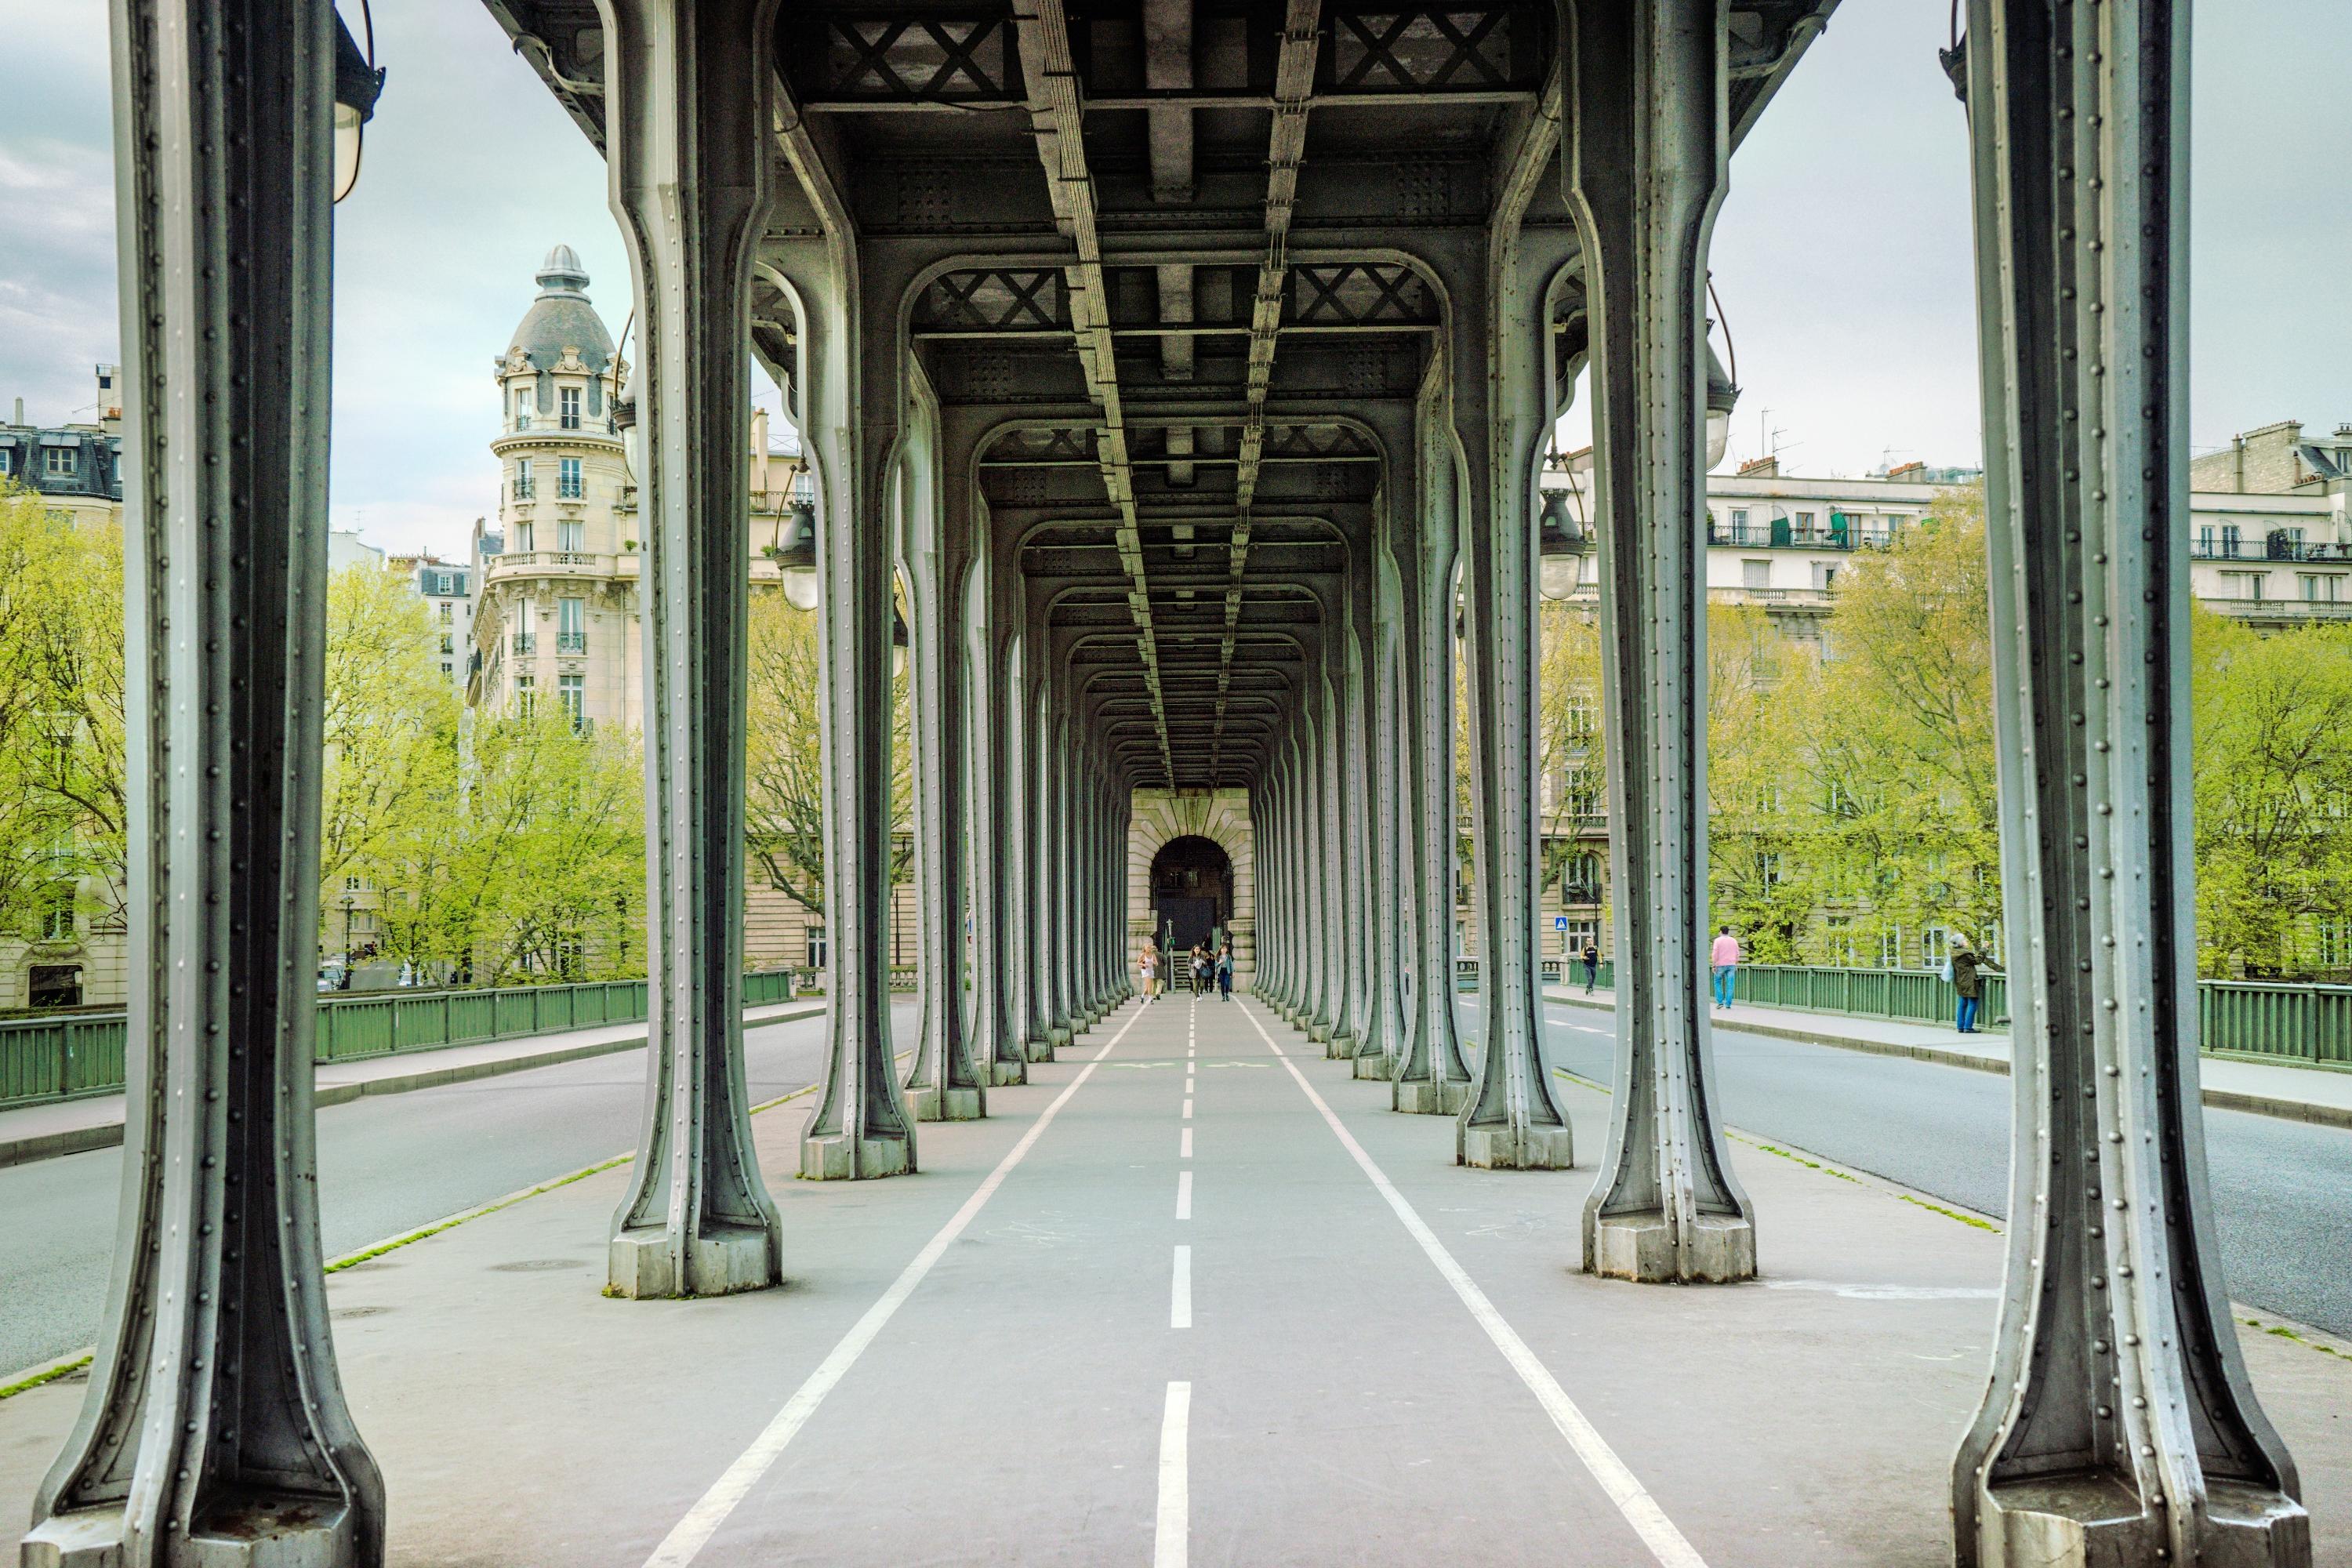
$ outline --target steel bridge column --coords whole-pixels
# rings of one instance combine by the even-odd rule
[[[900,466],[900,490],[909,594],[914,798],[921,958],[921,1024],[916,1056],[904,1085],[908,1104],[918,1121],[970,1120],[986,1115],[985,1069],[974,1052],[964,990],[966,947],[963,917],[968,821],[966,806],[967,722],[965,671],[969,531],[945,514],[938,413],[919,369],[911,373],[921,436]]]
[[[1302,680],[1299,708],[1293,710],[1279,743],[1283,783],[1281,813],[1286,847],[1286,871],[1287,914],[1285,972],[1286,1018],[1304,1034],[1308,1029],[1312,969],[1309,892],[1306,874],[1311,845],[1307,781],[1301,767],[1300,736],[1307,723],[1304,710],[1306,685]]]
[[[1571,188],[1584,239],[1591,330],[1608,760],[1618,926],[1619,1050],[1609,1145],[1584,1214],[1584,1267],[1591,1272],[1640,1280],[1724,1281],[1751,1278],[1757,1269],[1752,1209],[1732,1173],[1711,1102],[1711,1026],[1705,995],[1706,929],[1705,393],[1708,359],[1704,298],[1706,254],[1727,160],[1726,13],[1710,0],[1643,0],[1579,22]]]
[[[1370,906],[1367,921],[1368,1025],[1352,1069],[1358,1079],[1391,1079],[1406,1037],[1401,984],[1409,938],[1400,918],[1397,852],[1402,795],[1396,769],[1400,749],[1396,721],[1395,581],[1381,528],[1376,523],[1365,564],[1363,594],[1358,598],[1370,647],[1362,733],[1369,750],[1369,811],[1367,815]],[[1411,492],[1410,468],[1398,447],[1411,446],[1409,428],[1401,441],[1391,439],[1381,499],[1392,509],[1397,495]]]
[[[1049,670],[1043,684],[1038,763],[1038,893],[1046,1037],[1051,1049],[1068,1046],[1073,1038],[1067,935],[1067,895],[1069,878],[1063,784],[1066,770],[1067,706],[1060,671]]]
[[[75,1430],[37,1493],[26,1565],[232,1561],[261,1532],[323,1568],[382,1561],[384,1492],[341,1391],[326,1313],[316,1206],[312,1079],[325,604],[331,263],[330,79],[336,38],[329,6],[264,0],[118,0],[113,16],[117,187],[122,245],[121,341],[125,362],[126,683],[130,941],[126,1115],[117,1254],[99,1347]]]
[[[1307,966],[1305,986],[1307,1033],[1313,1043],[1328,1043],[1337,1012],[1333,984],[1331,945],[1335,923],[1332,917],[1334,858],[1326,850],[1332,804],[1324,761],[1329,726],[1323,716],[1326,693],[1318,653],[1307,662],[1307,684],[1302,710],[1303,734],[1297,752],[1301,772],[1305,858],[1300,886],[1305,900],[1304,935]]]
[[[1253,823],[1256,844],[1257,899],[1255,994],[1268,1008],[1281,1014],[1281,958],[1285,920],[1283,913],[1284,884],[1278,782],[1280,766],[1277,748],[1271,748],[1265,772],[1253,794]]]
[[[1455,1115],[1469,1100],[1470,1078],[1455,1026],[1451,921],[1456,847],[1453,605],[1461,456],[1452,427],[1447,365],[1433,363],[1418,402],[1420,492],[1392,512],[1400,552],[1399,627],[1406,731],[1402,742],[1406,777],[1405,873],[1412,887],[1415,995],[1403,1049],[1395,1067],[1391,1109],[1403,1113]]]
[[[1080,906],[1078,895],[1084,863],[1080,851],[1075,774],[1078,764],[1076,732],[1080,720],[1074,695],[1066,695],[1057,731],[1054,802],[1056,822],[1056,861],[1059,883],[1055,901],[1055,927],[1063,988],[1063,1017],[1066,1029],[1073,1038],[1092,1021],[1087,1013],[1080,965],[1082,950],[1077,921]]]
[[[1345,698],[1347,643],[1344,608],[1337,605],[1324,638],[1319,698],[1323,718],[1318,777],[1325,809],[1319,825],[1324,881],[1324,980],[1330,1027],[1326,1045],[1327,1058],[1351,1059],[1355,1049],[1353,925],[1358,914],[1354,900],[1356,866],[1352,866],[1350,825],[1361,803],[1349,800],[1346,755],[1350,750]]]
[[[782,1235],[752,1149],[741,1054],[743,855],[748,521],[749,305],[751,250],[771,204],[770,162],[752,128],[768,122],[773,78],[744,59],[774,9],[750,0],[689,9],[646,0],[614,9],[610,164],[611,201],[633,247],[642,363],[645,671],[648,953],[648,1096],[630,1188],[614,1217],[608,1249],[609,1292],[632,1299],[704,1295],[762,1288],[780,1279]]]
[[[801,1144],[800,1173],[804,1179],[869,1179],[912,1172],[918,1164],[914,1120],[899,1092],[892,1037],[888,985],[892,833],[890,812],[892,552],[888,478],[903,437],[908,372],[896,335],[896,310],[903,268],[886,274],[878,247],[856,279],[837,276],[828,242],[794,240],[770,244],[800,294],[802,408],[798,424],[816,470],[826,524],[821,531],[821,679],[825,800],[825,886],[829,938],[828,1052],[824,1088]],[[757,144],[761,133],[748,125],[738,133]]]
[[[1016,819],[1017,751],[1006,731],[1014,703],[1009,693],[1014,667],[1013,633],[1017,591],[1006,587],[1009,568],[989,531],[985,509],[968,479],[959,477],[947,493],[950,507],[966,512],[976,575],[971,601],[980,611],[970,635],[971,764],[972,896],[975,925],[973,1009],[977,1034],[974,1053],[991,1087],[1026,1082],[1026,1059],[1018,1021],[1022,965],[1017,888],[1020,858],[1010,825]],[[961,476],[970,470],[959,463],[949,471]]]
[[[2015,962],[2012,1209],[2006,1284],[1990,1389],[1954,1467],[1956,1550],[1960,1564],[2228,1563],[2301,1568],[2312,1555],[2292,1458],[2257,1405],[2243,1367],[2212,1230],[2200,1109],[2190,837],[2188,570],[2177,545],[2186,517],[2189,6],[2170,0],[1971,0],[1965,56],[1972,132],[1996,721],[2009,950]]]
[[[1025,643],[1021,761],[1024,799],[1020,830],[1025,865],[1023,885],[1028,963],[1028,1015],[1024,1047],[1032,1062],[1054,1060],[1055,1046],[1055,994],[1052,967],[1053,946],[1050,928],[1051,877],[1046,804],[1050,742],[1051,647],[1042,615],[1033,611]]]

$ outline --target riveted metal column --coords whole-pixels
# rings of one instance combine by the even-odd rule
[[[991,623],[982,652],[984,721],[976,733],[975,744],[984,748],[978,757],[974,778],[988,794],[988,813],[982,818],[986,842],[983,852],[992,871],[984,884],[992,912],[988,982],[992,1005],[991,1083],[998,1087],[1026,1082],[1030,1014],[1029,920],[1024,889],[1030,874],[1026,843],[1023,732],[1026,655],[1024,596],[1013,552],[999,543],[991,547],[989,596]]]
[[[1328,819],[1322,751],[1328,728],[1322,715],[1324,690],[1318,656],[1310,656],[1295,756],[1300,771],[1302,848],[1301,879],[1304,965],[1302,1007],[1308,1039],[1318,1044],[1328,1041],[1333,1016],[1328,952],[1330,885],[1324,841]]]
[[[315,1202],[312,1072],[325,605],[331,310],[332,10],[300,0],[119,0],[113,9],[113,79],[125,398],[126,770],[130,790],[127,1097],[117,1253],[99,1346],[76,1428],[37,1493],[25,1564],[248,1563],[262,1535],[323,1568],[382,1562],[384,1492],[341,1393],[326,1313]]]
[[[823,1091],[801,1142],[800,1173],[803,1179],[871,1179],[911,1172],[917,1168],[916,1123],[899,1091],[893,1046],[888,987],[892,832],[890,809],[892,551],[889,478],[903,439],[909,392],[907,351],[898,335],[897,298],[879,249],[868,264],[874,277],[825,279],[816,269],[846,246],[847,215],[835,210],[833,239],[771,245],[813,275],[801,292],[799,353],[805,405],[799,424],[816,469],[825,524],[820,531],[822,741],[825,782],[825,888],[829,946],[827,1058]],[[747,52],[752,61],[766,58],[765,46]]]
[[[1298,737],[1305,724],[1303,707],[1306,688],[1303,680],[1297,696],[1302,707],[1293,710],[1276,743],[1279,778],[1277,816],[1281,825],[1284,859],[1285,902],[1282,1012],[1285,1018],[1304,1033],[1307,1024],[1307,997],[1309,959],[1307,898],[1303,876],[1308,845],[1301,793],[1304,786],[1298,763]]]
[[[1595,1273],[1642,1280],[1720,1281],[1750,1278],[1757,1268],[1751,1209],[1732,1175],[1710,1100],[1711,1028],[1703,993],[1706,910],[1705,484],[1706,257],[1727,156],[1725,12],[1714,0],[1643,0],[1579,20],[1570,193],[1584,239],[1591,326],[1609,787],[1619,831],[1611,837],[1618,928],[1619,1050],[1609,1145],[1584,1216],[1584,1268]]]
[[[1397,583],[1385,544],[1374,541],[1371,590],[1380,612],[1372,617],[1372,664],[1366,738],[1371,750],[1370,767],[1375,802],[1370,813],[1372,908],[1370,922],[1372,1023],[1355,1059],[1354,1076],[1360,1079],[1391,1079],[1408,1042],[1402,982],[1411,947],[1411,931],[1403,918],[1399,840],[1404,826],[1399,763],[1402,752],[1398,701]]]
[[[1018,824],[1024,868],[1022,882],[1022,900],[1027,975],[1024,1049],[1032,1063],[1055,1059],[1055,999],[1050,925],[1050,883],[1052,873],[1048,852],[1046,785],[1050,743],[1050,647],[1042,616],[1032,613],[1024,640],[1019,762],[1022,784],[1021,813]]]
[[[2016,1060],[2011,1211],[2007,1278],[1990,1388],[1954,1468],[1957,1554],[1961,1564],[2229,1563],[2298,1568],[2313,1559],[2293,1463],[2248,1384],[2212,1232],[2199,1081],[2189,779],[2189,573],[2178,543],[2187,519],[2188,5],[2169,0],[1971,0],[1965,66],[1973,146],[1996,727]]]
[[[972,863],[974,1057],[988,1083],[998,1087],[1026,1082],[1026,1060],[1015,1018],[1021,972],[1018,906],[1013,890],[1019,875],[1017,846],[1008,831],[1017,778],[1007,727],[1013,666],[1011,608],[1003,580],[1011,569],[990,537],[984,507],[960,466],[948,495],[950,507],[969,511],[974,575],[969,599],[978,611],[970,633],[971,835],[968,849]]]
[[[1055,825],[1056,885],[1055,890],[1056,966],[1062,990],[1061,1019],[1067,1037],[1074,1037],[1086,1024],[1080,983],[1078,935],[1076,926],[1080,867],[1075,799],[1077,714],[1076,702],[1066,690],[1055,731],[1054,785],[1052,802]]]
[[[1451,930],[1456,838],[1453,606],[1461,456],[1452,427],[1448,367],[1443,360],[1433,366],[1420,396],[1416,420],[1423,443],[1419,457],[1422,491],[1392,514],[1398,525],[1400,653],[1404,668],[1406,813],[1405,871],[1412,885],[1415,991],[1408,1036],[1394,1073],[1391,1108],[1400,1112],[1454,1115],[1467,1103],[1471,1081],[1455,1026]]]
[[[1060,811],[1065,725],[1060,672],[1049,668],[1040,672],[1034,776],[1034,824],[1036,879],[1033,887],[1033,907],[1036,910],[1038,984],[1047,1055],[1071,1042],[1068,981],[1065,947],[1067,878],[1063,819]],[[1049,639],[1038,646],[1050,651]]]
[[[1536,772],[1538,655],[1534,458],[1546,437],[1549,333],[1540,289],[1526,288],[1515,200],[1523,209],[1524,192],[1504,195],[1477,283],[1456,279],[1458,321],[1447,339],[1454,422],[1464,446],[1484,458],[1465,466],[1467,674],[1474,742],[1470,748],[1484,1042],[1475,1085],[1457,1121],[1457,1159],[1481,1168],[1559,1169],[1571,1163],[1571,1134],[1543,1060],[1538,941],[1539,824]]]
[[[633,249],[642,363],[644,607],[648,945],[648,1091],[639,1152],[608,1243],[609,1292],[632,1299],[716,1294],[767,1287],[781,1278],[781,1231],[752,1148],[741,1052],[744,782],[748,525],[749,303],[752,249],[771,203],[768,139],[773,77],[748,57],[772,24],[773,5],[754,1],[675,7],[667,0],[615,5],[608,35],[611,202]]]
[[[899,488],[909,602],[914,797],[919,922],[922,947],[920,1036],[904,1088],[909,1110],[918,1121],[971,1120],[986,1115],[986,1068],[974,1052],[965,987],[966,939],[964,926],[967,818],[966,580],[971,552],[966,519],[947,517],[943,482],[938,459],[938,412],[919,371],[909,374],[917,392],[918,430],[900,468]]]
[[[1321,747],[1318,760],[1322,807],[1318,826],[1323,872],[1324,995],[1330,1023],[1326,1047],[1327,1058],[1349,1059],[1354,1055],[1355,1026],[1351,954],[1355,867],[1351,865],[1349,826],[1356,804],[1349,799],[1345,755],[1350,748],[1345,701],[1347,644],[1344,605],[1328,602],[1320,683]]]

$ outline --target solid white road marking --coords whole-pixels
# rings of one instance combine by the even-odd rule
[[[1189,1542],[1189,1489],[1188,1466],[1190,1382],[1171,1382],[1168,1384],[1160,1440],[1158,1512],[1153,1568],[1187,1568]]]
[[[1192,1157],[1193,1150],[1193,1129],[1188,1126],[1182,1129],[1180,1154],[1180,1158],[1189,1159]]]
[[[677,1523],[646,1561],[646,1568],[681,1568],[693,1562],[706,1543],[776,1461],[825,1398],[1039,1139],[1045,1129],[1141,1016],[1139,1007],[1049,1105],[979,1186],[793,1394],[761,1433]]]
[[[1539,1360],[1367,1152],[1250,1009],[1244,1009],[1254,1026],[1491,1341],[1534,1394],[1582,1463],[1664,1568],[1706,1568],[1704,1561]]]
[[[1191,1247],[1180,1245],[1174,1247],[1171,1283],[1171,1329],[1187,1329],[1192,1328]]]
[[[1180,1173],[1176,1203],[1175,1219],[1189,1220],[1192,1216],[1192,1171],[1187,1170]]]

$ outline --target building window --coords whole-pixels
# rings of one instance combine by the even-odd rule
[[[454,673],[454,668],[452,662],[445,660],[440,664],[441,673],[446,677],[452,677]]]
[[[584,524],[580,519],[561,520],[558,524],[558,550],[564,552],[576,553],[584,551]]]
[[[584,676],[575,673],[559,675],[559,696],[569,722],[575,732],[581,731],[585,725],[584,700]]]
[[[454,654],[454,632],[443,632],[439,638],[439,652],[446,656]]]
[[[2264,582],[2267,573],[2226,573],[2221,574],[2227,598],[2251,602],[2261,602],[2264,597]]]
[[[1570,956],[1580,956],[1587,946],[1599,947],[1599,924],[1598,921],[1570,919],[1563,933],[1563,953]]]
[[[1768,559],[1743,559],[1741,563],[1741,586],[1749,590],[1761,590],[1769,587],[1770,564]]]
[[[9,477],[14,472],[14,452],[12,448],[0,447],[0,478]]]
[[[1860,961],[1859,950],[1853,930],[1853,917],[1844,915],[1829,915],[1824,918],[1824,944],[1828,963],[1834,967],[1858,967]]]
[[[525,674],[515,677],[516,711],[520,717],[528,720],[533,716],[535,710],[535,683],[532,676]]]
[[[454,625],[454,605],[446,601],[438,605],[438,620],[441,625],[446,626]]]
[[[37,893],[34,924],[37,940],[53,942],[72,941],[76,934],[75,884],[69,878],[47,883]]]
[[[583,481],[581,459],[574,458],[560,458],[559,499],[581,499],[584,493]]]
[[[533,551],[533,525],[528,521],[518,521],[512,527],[510,531],[513,552],[529,553]]]
[[[1895,969],[1902,966],[1902,931],[1899,926],[1886,928],[1879,936],[1878,967],[1885,969]]]
[[[535,634],[527,628],[512,633],[511,647],[513,654],[529,656],[535,652]]]
[[[559,635],[558,650],[560,654],[583,654],[586,647],[585,598],[566,596],[559,601]]]
[[[1923,967],[1939,972],[1948,958],[1952,946],[1949,931],[1940,926],[1927,926],[1921,931],[1921,960]]]
[[[2223,558],[2235,558],[2239,552],[2241,531],[2237,523],[2224,524],[2221,529],[2221,545],[2220,555]]]
[[[1781,857],[1776,852],[1760,852],[1756,857],[1757,870],[1759,882],[1767,889],[1778,888],[1783,880]]]
[[[564,388],[560,391],[560,425],[562,429],[575,430],[581,428],[581,391],[577,388]]]
[[[1749,512],[1747,509],[1732,509],[1729,513],[1731,541],[1736,543],[1743,543],[1747,542]]]
[[[76,965],[36,964],[29,966],[27,1005],[34,1008],[71,1008],[82,1005],[81,969]]]
[[[71,477],[77,470],[78,450],[69,447],[51,447],[44,449],[44,474],[48,477]]]
[[[520,501],[535,499],[535,483],[533,479],[531,459],[528,458],[517,458],[514,479],[514,498]],[[520,548],[528,549],[527,544]]]
[[[804,935],[806,966],[813,969],[824,969],[826,965],[826,930],[822,924],[813,924],[805,927]]]
[[[2340,601],[2343,575],[2336,574],[2305,574],[2299,576],[2302,599],[2311,603],[2335,603]]]
[[[1813,585],[1816,590],[1825,592],[1832,590],[1838,571],[1836,563],[1817,562],[1812,564]]]
[[[2197,540],[2194,554],[2210,558],[2215,552],[2216,540],[2216,531],[2211,523],[2200,524],[2196,536]]]
[[[529,388],[520,388],[516,391],[514,398],[513,428],[520,432],[531,428],[532,409],[536,395]]]

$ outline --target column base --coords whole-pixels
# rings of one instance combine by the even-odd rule
[[[761,1226],[714,1226],[688,1240],[685,1279],[678,1279],[668,1233],[650,1226],[624,1231],[608,1241],[608,1295],[627,1300],[662,1300],[724,1295],[764,1289],[780,1282],[780,1266],[772,1235]]]
[[[1045,1035],[1049,1051],[1068,1047],[1073,1041],[1073,1031],[1067,1022],[1056,1025],[1048,1025]]]
[[[1331,1026],[1327,1022],[1317,1020],[1309,1020],[1303,1027],[1310,1042],[1317,1044],[1327,1044],[1331,1038]]]
[[[800,1178],[806,1180],[877,1179],[908,1173],[911,1168],[909,1142],[900,1139],[856,1139],[837,1133],[806,1138],[802,1142]]]
[[[314,1497],[262,1494],[240,1496],[232,1504],[209,1508],[191,1531],[182,1550],[204,1568],[332,1568],[358,1561],[357,1533],[350,1507]],[[120,1510],[100,1509],[62,1513],[47,1520],[21,1540],[20,1560],[25,1568],[117,1568],[128,1560],[126,1518]]]
[[[1358,1044],[1357,1037],[1351,1033],[1333,1033],[1324,1041],[1327,1059],[1351,1059],[1355,1057]]]
[[[907,1096],[912,1116],[919,1121],[948,1121],[978,1120],[983,1117],[981,1091],[977,1088],[962,1087],[937,1088],[924,1087],[907,1090]]]
[[[991,1087],[1003,1087],[1025,1085],[1027,1081],[1027,1065],[1024,1061],[997,1059],[991,1064]]]
[[[1442,1082],[1423,1080],[1396,1080],[1392,1091],[1392,1110],[1402,1113],[1453,1116],[1457,1114],[1469,1100],[1472,1086],[1467,1080]]]
[[[2109,1475],[2016,1480],[1986,1488],[1979,1494],[1979,1562],[1982,1568],[2096,1568],[2111,1563],[2158,1563],[2170,1544],[2163,1510],[2147,1508],[2129,1487]],[[2310,1561],[2309,1516],[2294,1500],[2264,1489],[2209,1477],[2205,1528],[2200,1534],[2200,1561],[2217,1568],[2260,1568]]]
[[[1361,1080],[1388,1081],[1392,1078],[1393,1063],[1386,1054],[1374,1053],[1355,1056],[1352,1070],[1354,1079]]]
[[[1028,1061],[1032,1064],[1055,1061],[1055,1046],[1048,1036],[1039,1036],[1024,1040],[1023,1048]]]
[[[1599,1217],[1588,1223],[1585,1268],[1594,1275],[1639,1282],[1721,1283],[1752,1279],[1757,1273],[1753,1223],[1738,1215],[1700,1215],[1687,1247],[1678,1249],[1662,1214],[1643,1212]]]
[[[1559,1170],[1572,1168],[1570,1131],[1566,1127],[1531,1127],[1521,1131],[1506,1127],[1462,1127],[1457,1142],[1457,1163],[1486,1169]]]

